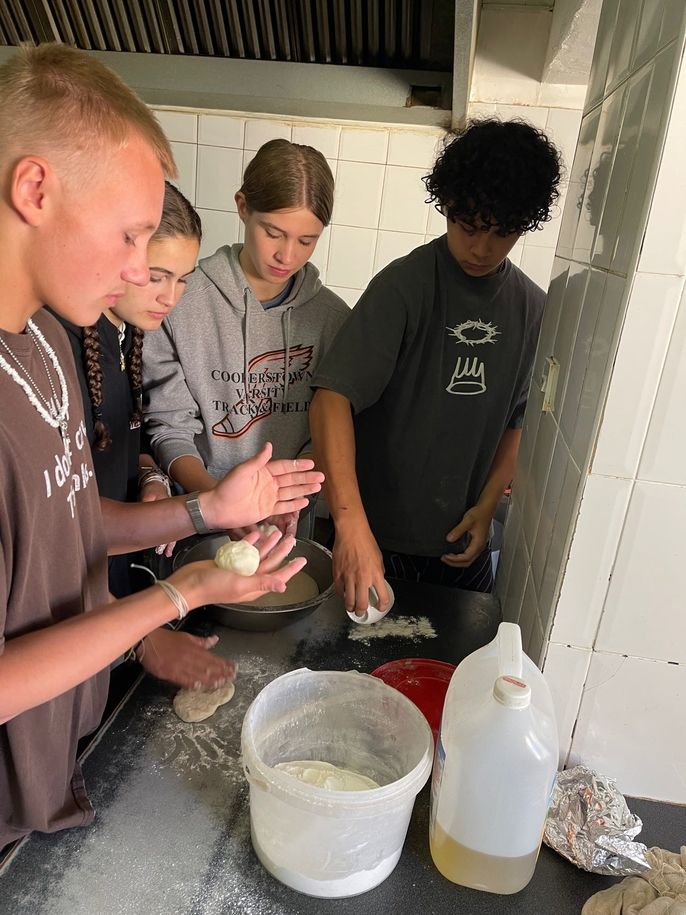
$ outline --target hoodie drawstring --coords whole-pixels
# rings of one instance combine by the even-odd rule
[[[282,316],[282,323],[284,331],[284,386],[282,398],[282,404],[287,403],[289,386],[290,345],[290,331],[292,307],[289,307]]]
[[[249,336],[248,331],[249,299],[250,290],[246,287],[244,290],[244,299],[245,315],[243,325],[243,333],[244,339],[243,343],[244,363],[244,385],[246,408],[250,403],[250,391],[248,381],[248,340]]]

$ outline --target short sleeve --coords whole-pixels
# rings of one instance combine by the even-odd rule
[[[359,413],[379,400],[387,386],[399,360],[408,325],[408,313],[407,302],[394,279],[392,266],[374,278],[339,331],[318,368],[312,381],[312,387],[329,389],[342,395],[350,401],[355,413]]]

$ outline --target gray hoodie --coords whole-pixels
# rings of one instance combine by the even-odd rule
[[[265,310],[248,285],[237,258],[243,245],[224,246],[211,256],[200,261],[181,300],[159,330],[146,334],[144,351],[145,424],[157,460],[167,472],[174,459],[188,454],[200,458],[212,475],[219,477],[254,453],[268,440],[274,445],[274,457],[292,458],[309,449],[308,409],[312,394],[310,383],[316,367],[349,312],[347,304],[320,283],[318,270],[308,262],[295,276],[291,293],[281,305]]]

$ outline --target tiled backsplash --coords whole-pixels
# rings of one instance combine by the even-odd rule
[[[686,547],[686,437],[681,416],[686,389],[683,352],[686,348],[686,184],[683,179],[683,150],[686,143],[686,69],[683,65],[685,7],[666,0],[604,0],[585,114],[570,179],[569,202],[563,217],[538,351],[498,582],[506,619],[519,620],[529,653],[542,664],[556,702],[563,761],[584,762],[616,778],[622,792],[686,803],[686,732],[680,725],[686,682],[686,628],[682,597]],[[542,414],[540,383],[547,355],[560,361],[555,410]]]
[[[319,241],[313,259],[324,281],[352,307],[374,274],[390,262],[444,232],[445,220],[426,201],[426,191],[421,179],[431,168],[444,133],[437,129],[288,119],[239,113],[211,113],[156,108],[157,115],[172,143],[180,174],[178,185],[199,210],[205,228],[201,257],[211,253],[221,245],[241,240],[241,228],[233,197],[240,185],[242,173],[255,150],[267,140],[280,137],[314,146],[326,156],[337,182],[332,223]],[[471,115],[496,115],[501,118],[522,117],[547,131],[559,146],[569,169],[581,116],[580,111],[519,106],[474,105]],[[536,283],[547,289],[561,218],[563,199],[544,230],[524,236],[510,256]]]

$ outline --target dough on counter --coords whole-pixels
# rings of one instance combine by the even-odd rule
[[[293,604],[301,604],[317,596],[320,592],[316,582],[310,575],[300,570],[288,581],[286,592],[268,592],[253,600],[244,603],[249,606],[265,607],[275,607]]]
[[[250,576],[256,573],[260,563],[260,554],[256,547],[244,541],[228,541],[217,550],[214,559],[215,563],[218,567],[227,571],[232,571],[243,576]]]
[[[211,690],[193,689],[181,689],[174,698],[173,703],[174,711],[181,720],[189,723],[202,721],[212,716],[219,706],[230,701],[235,691],[234,683],[227,683],[220,687]]]

